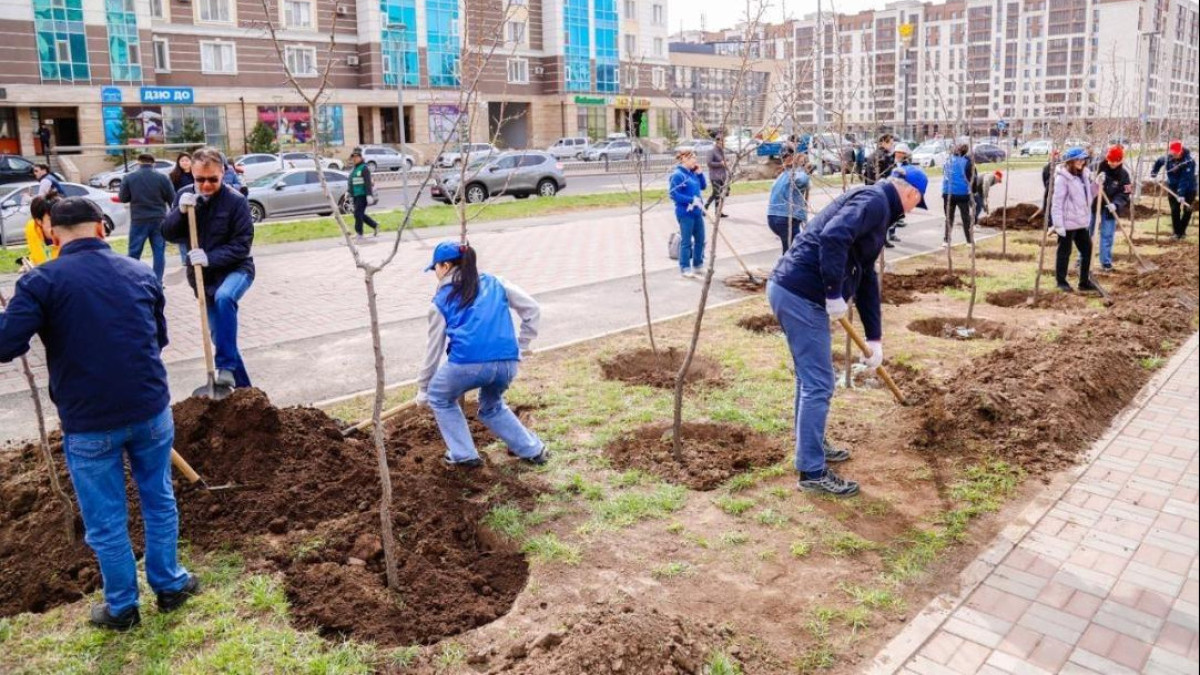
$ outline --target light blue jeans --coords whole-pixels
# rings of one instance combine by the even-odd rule
[[[135,222],[131,224],[128,242],[128,256],[140,260],[146,243],[149,241],[152,253],[153,269],[160,284],[162,283],[166,264],[165,251],[165,242],[161,229],[161,220],[144,222]]]
[[[1102,266],[1106,268],[1113,266],[1113,259],[1112,252],[1114,243],[1116,226],[1117,225],[1115,216],[1106,209],[1101,212],[1100,226],[1099,255],[1099,260]]]
[[[503,395],[517,375],[519,361],[512,360],[462,364],[447,361],[442,363],[428,385],[428,401],[448,449],[451,461],[460,462],[478,458],[478,453],[473,441],[466,418],[458,402],[466,392],[479,388],[479,419],[520,458],[536,458],[542,451],[545,445],[536,435],[524,426],[503,400]]]
[[[215,292],[213,302],[207,307],[210,331],[215,351],[214,361],[217,369],[231,371],[234,375],[236,387],[250,387],[251,383],[237,344],[239,302],[252,284],[254,278],[245,272],[240,271],[233,273],[226,277]]]
[[[124,427],[103,431],[64,434],[64,454],[85,527],[85,540],[97,556],[102,574],[104,597],[112,614],[118,614],[138,604],[137,569],[128,529],[124,459],[127,454],[133,478],[136,483],[144,526],[146,575],[150,587],[157,593],[177,592],[188,582],[189,574],[177,561],[178,514],[171,481],[170,452],[175,438],[172,413],[169,407],[151,419]]]
[[[795,469],[805,474],[822,474],[826,468],[824,445],[825,431],[830,403],[835,387],[835,374],[833,368],[828,314],[823,306],[794,294],[773,282],[767,282],[767,297],[773,312],[781,324],[793,359],[796,379],[794,414],[796,432],[795,455]]]

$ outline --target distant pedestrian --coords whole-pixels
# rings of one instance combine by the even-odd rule
[[[944,239],[943,248],[949,247],[952,243],[955,209],[960,213],[964,234],[968,244],[973,240],[971,212],[971,186],[974,179],[975,169],[974,164],[969,156],[970,146],[962,143],[947,160],[943,168],[943,181],[942,185],[945,214]]]
[[[972,191],[975,207],[975,223],[977,224],[982,217],[990,212],[989,203],[989,196],[992,188],[1003,183],[1004,176],[1002,171],[997,170],[992,172],[976,172],[972,185]]]
[[[140,260],[146,241],[150,242],[155,275],[161,285],[165,269],[165,242],[162,232],[162,224],[167,212],[174,203],[176,192],[170,179],[154,168],[156,158],[147,152],[138,156],[138,169],[125,175],[121,182],[118,199],[122,202],[130,205],[130,232],[128,242],[128,255],[135,260]]]
[[[1056,169],[1051,207],[1053,228],[1059,239],[1056,256],[1056,280],[1059,290],[1069,293],[1073,290],[1067,280],[1072,246],[1077,249],[1079,257],[1079,291],[1094,291],[1098,288],[1091,282],[1090,273],[1092,246],[1088,230],[1093,217],[1092,206],[1098,196],[1091,172],[1086,168],[1089,158],[1086,150],[1081,147],[1073,147],[1063,154],[1063,164]]]
[[[715,140],[714,147],[707,160],[707,165],[709,170],[708,177],[711,188],[710,195],[705,204],[705,211],[715,202],[717,206],[717,211],[721,217],[728,217],[723,211],[724,202],[727,196],[728,172],[725,155],[725,142],[723,136],[718,136]]]
[[[893,153],[893,168],[899,168],[911,165],[911,150],[907,145],[900,143],[895,146]],[[902,228],[907,226],[905,215],[901,215],[901,217],[889,228],[887,238],[885,241],[885,248],[895,248],[895,244],[901,240],[896,233],[898,228]]]
[[[52,144],[52,132],[48,125],[43,123],[38,127],[37,136],[41,146],[41,151],[49,164]]]
[[[503,395],[517,375],[519,362],[537,336],[540,313],[538,303],[520,288],[501,278],[478,272],[476,251],[468,245],[444,240],[435,247],[431,264],[425,269],[436,273],[437,287],[428,313],[429,325],[424,366],[418,376],[417,403],[431,407],[447,449],[442,461],[449,467],[476,468],[483,465],[459,401],[468,391],[479,390],[479,420],[508,446],[509,453],[530,464],[543,466],[551,455],[545,444],[535,433],[526,428],[506,404]],[[521,319],[519,335],[515,330],[511,314],[514,310]]]
[[[877,147],[873,154],[867,159],[866,165],[863,169],[864,183],[871,186],[878,180],[888,176],[894,164],[893,151],[895,144],[894,137],[890,134],[883,134],[878,140]]]
[[[29,254],[25,260],[30,268],[35,267],[58,258],[60,247],[53,237],[50,213],[53,206],[61,197],[53,190],[48,196],[35,196],[30,203],[30,211],[31,217],[25,227],[25,234],[26,244]]]
[[[38,185],[36,193],[37,196],[46,196],[52,191],[60,195],[64,195],[64,191],[61,184],[52,172],[48,164],[42,163],[36,163],[33,168],[34,178],[38,181]]]
[[[1160,170],[1164,171],[1168,188],[1175,194],[1168,195],[1174,239],[1178,241],[1184,239],[1192,213],[1192,203],[1197,199],[1197,164],[1190,150],[1184,147],[1181,141],[1175,140],[1170,143],[1167,155],[1161,157],[1154,162],[1150,177],[1155,180]]]
[[[783,147],[780,157],[784,169],[774,182],[770,192],[767,214],[768,225],[774,234],[780,238],[782,246],[782,253],[786,253],[797,235],[804,230],[807,219],[810,178],[805,169],[807,162],[805,153],[794,151],[790,144]]]
[[[1105,160],[1100,166],[1097,177],[1100,181],[1101,189],[1107,200],[1101,206],[1099,229],[1099,261],[1104,271],[1111,271],[1113,267],[1113,258],[1112,253],[1119,212],[1129,208],[1131,204],[1132,182],[1130,175],[1123,165],[1124,151],[1120,145],[1113,145],[1106,154]],[[1092,223],[1089,232],[1094,237],[1096,224]]]
[[[349,188],[354,210],[354,227],[358,243],[364,242],[364,224],[369,225],[373,230],[374,235],[377,236],[379,231],[379,224],[366,212],[369,196],[373,193],[374,189],[371,171],[364,161],[361,151],[355,149],[349,157],[352,167],[349,177]]]
[[[681,150],[676,156],[678,164],[669,179],[669,195],[675,206],[675,215],[680,228],[680,239],[679,262],[682,278],[695,278],[704,265],[706,227],[704,215],[705,210],[703,198],[703,192],[706,187],[706,180],[693,150]]]
[[[183,188],[192,185],[194,182],[191,171],[192,159],[190,153],[182,152],[177,155],[175,166],[169,174],[173,187],[177,192]]]
[[[113,252],[103,240],[103,213],[95,203],[83,197],[69,197],[54,205],[50,213],[54,237],[61,245],[61,255],[54,263],[41,266],[19,278],[9,308],[0,315],[0,362],[10,361],[26,353],[35,334],[45,347],[50,384],[63,432],[63,451],[84,525],[86,542],[96,554],[101,572],[104,602],[91,608],[90,623],[103,628],[126,631],[140,623],[137,565],[127,524],[126,460],[137,489],[145,535],[144,562],[148,584],[156,594],[160,613],[176,609],[199,591],[199,581],[177,562],[178,514],[170,476],[174,427],[167,376],[160,352],[168,344],[162,287],[147,268]]]

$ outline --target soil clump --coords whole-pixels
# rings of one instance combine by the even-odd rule
[[[996,251],[976,251],[976,258],[982,260],[994,260],[1010,262],[1028,262],[1034,260],[1034,255],[1026,253],[1015,253],[1011,252],[1003,253]]]
[[[685,360],[686,351],[673,347],[661,349],[656,353],[649,348],[639,348],[632,351],[622,352],[600,362],[601,371],[605,379],[615,380],[634,385],[642,385],[665,389],[673,389],[677,375]],[[695,384],[703,382],[715,382],[720,380],[720,367],[717,362],[700,354],[695,354],[685,380],[685,384]]]
[[[786,454],[776,441],[745,428],[713,423],[685,423],[681,431],[684,465],[677,463],[672,451],[672,424],[659,423],[641,427],[615,440],[603,450],[619,469],[640,469],[656,475],[665,480],[703,491],[712,490],[736,474],[755,468],[768,466],[779,462]]]
[[[744,273],[726,277],[722,280],[725,285],[731,288],[751,293],[765,293],[766,281],[768,277],[766,273],[759,275],[756,274],[753,280]]]
[[[1005,227],[1009,230],[1036,230],[1043,229],[1044,222],[1042,213],[1038,213],[1040,206],[1033,204],[1022,203],[1011,206],[998,208],[979,220],[979,226],[998,229]]]
[[[948,288],[961,288],[965,286],[965,282],[959,275],[950,273],[941,268],[924,268],[910,274],[885,274],[883,278],[883,292],[882,301],[887,304],[898,305],[911,303],[916,301],[916,293],[936,293]]]
[[[774,314],[766,313],[764,314],[754,315],[742,318],[737,321],[737,326],[749,331],[762,334],[773,334],[782,332],[782,328]]]
[[[1006,340],[1011,336],[1012,330],[1004,324],[984,319],[974,319],[969,321],[964,317],[932,317],[913,321],[907,326],[908,330],[932,337],[959,340],[987,339],[994,340]]]
[[[1029,300],[1034,296],[1032,290],[1018,289],[1012,289],[991,292],[986,295],[985,299],[988,304],[1004,308],[1061,309],[1078,309],[1087,306],[1084,297],[1074,293],[1064,293],[1052,287],[1048,289],[1043,288],[1038,295],[1036,302],[1030,304]]]

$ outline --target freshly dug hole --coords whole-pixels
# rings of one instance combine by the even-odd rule
[[[964,281],[958,274],[952,274],[941,268],[923,268],[914,273],[908,274],[885,274],[883,278],[883,290],[882,301],[887,304],[898,305],[916,302],[916,293],[936,293],[948,288],[960,288],[964,286]]]
[[[1051,284],[1050,288],[1042,288],[1035,303],[1029,305],[1029,301],[1033,296],[1033,290],[1013,289],[991,292],[986,295],[985,299],[987,303],[996,306],[1006,308],[1057,309],[1077,309],[1086,307],[1086,299],[1076,294],[1070,294],[1059,291]]]
[[[1014,205],[995,209],[988,215],[980,219],[979,224],[983,227],[999,229],[1006,227],[1010,230],[1030,230],[1043,229],[1043,214],[1037,213],[1040,207],[1034,204],[1021,203]]]
[[[712,490],[734,475],[754,468],[767,466],[779,462],[785,455],[783,449],[771,439],[744,428],[712,423],[685,423],[682,428],[684,465],[676,463],[672,450],[672,425],[659,423],[638,428],[609,444],[603,451],[619,469],[637,468],[656,475],[666,480],[698,490]]]
[[[1027,262],[1032,261],[1036,258],[1033,254],[1021,253],[1003,253],[996,251],[976,251],[976,258],[983,260],[996,260],[1010,262]]]
[[[674,388],[677,375],[684,362],[686,351],[672,347],[656,352],[648,348],[642,348],[617,354],[600,362],[601,370],[605,379],[621,381],[632,385],[643,385],[666,389]],[[685,379],[685,384],[719,381],[720,375],[720,366],[714,360],[697,353],[694,357]]]
[[[908,330],[932,337],[959,340],[986,339],[994,339],[1003,340],[1008,339],[1012,331],[1004,324],[984,319],[974,319],[969,321],[964,317],[932,317],[913,321],[908,326]]]
[[[760,275],[756,274],[753,280],[744,273],[723,278],[723,282],[726,286],[751,293],[759,293],[764,292],[767,278],[767,273]]]
[[[777,319],[773,314],[767,313],[740,318],[737,322],[737,326],[746,330],[757,333],[769,334],[782,332],[782,328]]]

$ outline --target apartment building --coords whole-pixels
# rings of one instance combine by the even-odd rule
[[[302,144],[317,134],[343,156],[356,143],[398,143],[402,127],[411,148],[428,156],[446,139],[495,140],[505,147],[546,147],[560,136],[587,133],[598,136],[617,130],[640,136],[658,136],[656,110],[675,110],[667,94],[667,0],[0,0],[0,57],[7,65],[0,79],[0,152],[40,154],[37,129],[49,126],[56,146],[86,146],[78,161],[87,165],[97,149],[123,143],[152,144],[200,138],[236,154],[245,150],[247,134],[260,122],[273,128],[286,143]],[[315,88],[329,72],[329,87],[320,109],[312,116],[287,81],[281,59],[302,85]],[[398,85],[403,87],[403,115],[399,114]],[[275,27],[279,50],[265,27]]]

